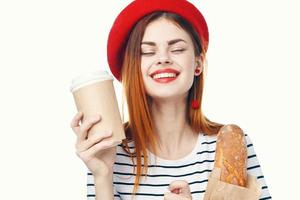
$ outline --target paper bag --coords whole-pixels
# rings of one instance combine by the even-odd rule
[[[258,200],[261,194],[261,188],[257,181],[256,177],[252,176],[248,174],[248,176],[247,187],[243,187],[235,185],[220,181],[221,169],[219,168],[214,168],[210,175],[207,186],[204,198],[204,200]]]

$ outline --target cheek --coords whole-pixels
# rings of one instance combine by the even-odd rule
[[[181,78],[182,84],[186,89],[190,89],[191,85],[192,86],[194,79],[194,74],[190,69],[186,71],[187,72],[181,75],[185,76]]]
[[[189,59],[185,59],[187,60],[182,61],[181,65],[182,65],[184,73],[182,73],[182,79],[183,83],[185,86],[186,87],[190,88],[192,85],[194,80],[195,72],[195,63],[192,61],[195,59],[191,58]]]
[[[179,57],[175,58],[179,65],[185,69],[194,69],[195,67],[195,61],[196,63],[194,53],[191,51],[189,51],[184,54],[180,55]]]
[[[141,69],[143,76],[147,75],[148,73],[148,71],[150,67],[149,66],[151,65],[151,61],[148,59],[142,58],[141,61]]]

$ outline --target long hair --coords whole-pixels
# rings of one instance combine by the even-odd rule
[[[196,57],[202,55],[205,60],[205,52],[202,44],[207,41],[200,41],[199,36],[191,24],[178,15],[173,13],[163,12],[161,11],[152,13],[139,20],[131,32],[125,49],[122,70],[122,83],[127,102],[129,119],[124,125],[126,135],[126,139],[122,141],[122,147],[131,157],[134,167],[133,173],[136,174],[133,192],[134,195],[138,188],[141,176],[147,176],[148,166],[147,148],[151,147],[156,155],[156,143],[154,129],[154,123],[152,119],[150,107],[152,99],[147,95],[143,81],[141,70],[141,43],[147,25],[157,19],[164,18],[178,26],[187,32],[190,36],[192,40]],[[219,130],[223,125],[209,120],[203,113],[201,108],[204,83],[204,74],[202,70],[201,76],[195,76],[193,84],[189,91],[187,98],[187,105],[186,110],[188,122],[192,129],[196,132],[201,132],[210,135],[217,134]],[[189,106],[194,99],[198,100],[200,104],[199,109],[195,110]],[[128,143],[133,141],[135,147],[133,151],[129,148]]]

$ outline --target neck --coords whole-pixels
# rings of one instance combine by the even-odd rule
[[[181,154],[190,150],[192,146],[193,141],[196,142],[197,135],[191,128],[187,121],[186,112],[186,99],[178,100],[179,99],[172,101],[171,100],[161,102],[153,101],[151,108],[153,118],[155,126],[154,129],[157,142],[158,152],[166,157],[175,157]]]

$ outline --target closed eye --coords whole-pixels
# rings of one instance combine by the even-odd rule
[[[142,52],[141,55],[153,55],[155,53],[153,52]]]
[[[186,50],[184,49],[176,49],[174,50],[170,51],[172,52],[182,52]]]
[[[184,51],[187,49],[176,49],[171,51],[171,52],[175,53],[179,53]],[[156,53],[154,52],[141,52],[141,55],[153,55]]]

